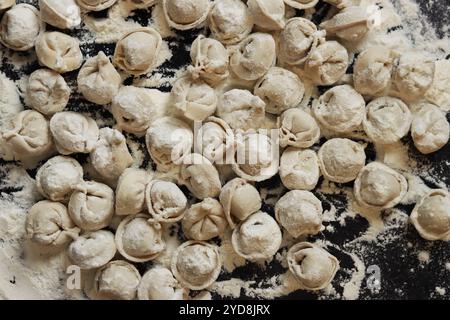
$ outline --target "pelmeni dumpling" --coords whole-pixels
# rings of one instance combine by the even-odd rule
[[[342,39],[349,41],[359,41],[365,36],[370,29],[371,25],[370,15],[368,12],[367,7],[363,6],[350,6],[343,9],[330,19],[325,21],[320,24],[320,27],[326,30],[328,34],[333,34]]]
[[[0,0],[0,9],[1,11],[9,8],[15,5],[16,4],[16,0]]]
[[[84,233],[71,243],[68,249],[68,255],[71,261],[82,269],[93,269],[101,267],[105,265],[112,260],[116,253],[116,248],[114,236],[112,232],[104,230],[100,230],[92,232]]]
[[[316,85],[331,85],[337,82],[345,73],[349,63],[349,58],[347,50],[342,45],[335,41],[326,41],[315,48],[308,57],[305,64],[305,75],[309,77]]]
[[[178,247],[172,256],[171,265],[171,269],[173,274],[183,287],[186,287],[192,290],[201,290],[207,288],[216,281],[220,273],[222,265],[222,260],[217,246],[206,242],[198,241],[187,241]]]
[[[324,143],[319,150],[318,155],[319,163],[321,171],[325,178],[333,182],[342,183],[346,183],[355,180],[358,174],[364,166],[365,164],[366,157],[363,145],[346,138],[333,138]]]
[[[254,24],[252,15],[246,4],[240,0],[216,0],[213,5],[209,17],[209,24],[213,37],[225,44],[235,44],[239,42],[249,35],[252,30]]]
[[[303,83],[297,75],[292,72],[282,68],[277,67],[273,67],[255,84],[254,94],[262,99],[266,104],[266,112],[278,115],[287,109],[295,107],[301,102],[305,91]]]
[[[101,11],[110,7],[114,5],[117,1],[118,0],[76,0],[79,6],[84,9],[91,11]]]
[[[310,190],[314,189],[318,182],[320,175],[320,171],[317,154],[311,150],[306,150],[298,148],[290,147],[285,149],[280,159],[280,177],[282,182],[285,187],[291,190]]]
[[[284,0],[284,3],[289,6],[296,9],[302,10],[312,8],[318,3],[318,0]]]
[[[239,224],[234,230],[232,236],[232,246],[238,255],[250,261],[258,261],[271,259],[276,253],[280,247],[282,239],[282,234],[280,228],[275,220],[268,214],[260,211],[259,211],[250,216]]]
[[[260,27],[265,30],[280,30],[284,28],[285,24],[285,20],[284,16],[285,12],[285,6],[283,0],[248,0],[247,3],[249,9],[253,17],[254,24]]]
[[[339,261],[332,255],[322,248],[307,242],[301,242],[291,247],[288,252],[287,258],[289,269],[300,284],[302,289],[314,291],[324,289],[330,284],[339,268]]]
[[[251,92],[247,90],[237,89],[232,89],[232,90],[225,92],[219,99],[217,107],[216,115],[222,119],[233,129],[238,129],[247,130],[253,128],[259,128],[263,125],[265,118],[265,102],[260,98],[251,94]]]
[[[39,36],[44,30],[44,25],[41,20],[39,11],[32,5],[20,3],[14,6],[6,12],[4,14],[0,22],[0,43],[10,49],[17,51],[26,51],[34,47]]]
[[[93,181],[85,181],[74,186],[74,190],[70,198],[68,206],[69,215],[78,227],[85,231],[94,231],[102,229],[108,226],[113,218],[114,210],[114,192],[111,188],[104,184]]]
[[[79,46],[79,41],[75,38],[60,32],[53,31],[51,32],[43,32],[38,38],[36,42],[36,53],[39,63],[59,73],[66,73],[78,69],[82,65],[83,56]]]
[[[320,138],[320,129],[315,119],[303,110],[296,108],[285,110],[279,119],[280,137],[280,146],[283,147],[290,146],[300,148],[308,148],[317,142]]]
[[[145,74],[151,71],[154,67],[161,47],[162,41],[161,35],[154,29],[149,27],[139,28],[128,32],[123,35],[121,39],[117,42],[114,54],[113,63],[121,69],[130,74],[136,76]]]
[[[404,176],[394,170],[383,164],[378,162],[371,162],[361,170],[354,184],[354,192],[356,199],[360,205],[381,209],[391,208],[398,204],[403,198],[408,190],[408,185]]]
[[[277,220],[287,231],[294,238],[307,235],[314,235],[321,231],[322,227],[322,217],[323,211],[321,201],[312,193],[308,191],[297,190],[293,190],[288,192],[278,200],[275,206],[275,215]]]
[[[53,115],[50,121],[50,129],[53,135],[58,152],[64,155],[68,155],[72,153],[88,153],[92,151],[98,141],[99,135],[99,129],[94,119],[77,112],[67,111],[65,112],[59,112]]]
[[[187,300],[188,298],[189,290],[182,287],[180,283],[175,278],[170,270],[162,266],[154,266],[144,274],[138,288],[138,300]]]
[[[63,110],[68,103],[70,97],[71,91],[65,80],[61,75],[54,71],[49,69],[38,69],[31,74],[28,80],[28,83],[26,97],[26,103],[34,109],[45,115],[50,116]]]
[[[128,260],[134,262],[143,262],[155,259],[166,247],[162,232],[162,227],[158,222],[152,221],[148,215],[144,214],[139,214],[126,217],[118,226],[115,236],[116,245],[120,254]]]
[[[354,89],[349,85],[340,85],[332,88],[327,91],[316,100],[314,101],[312,110],[315,118],[323,127],[334,132],[343,133],[354,131],[360,128],[366,112],[364,98]]]
[[[116,189],[115,198],[115,213],[120,216],[136,214],[142,212],[146,209],[145,202],[145,191],[146,187],[152,178],[152,174],[145,170],[133,168],[127,168],[119,178]]]
[[[71,29],[76,27],[81,24],[81,20],[80,9],[77,4],[75,0],[39,0],[39,6],[42,20],[47,23],[58,28],[63,29]]]
[[[222,235],[227,227],[228,223],[221,204],[216,200],[212,198],[205,198],[204,200],[191,206],[186,212],[185,216],[182,221],[183,232],[188,238],[201,241],[205,240],[209,240],[215,237]]]
[[[274,39],[270,34],[258,32],[251,34],[240,42],[238,46],[232,51],[230,58],[230,68],[237,77],[244,80],[256,80],[263,76],[275,63],[276,55],[276,47]]]
[[[399,99],[391,97],[381,97],[372,101],[367,105],[365,118],[363,121],[364,130],[367,135],[374,143],[383,144],[391,144],[397,142],[407,134],[410,128],[412,120],[412,115],[407,105]]]
[[[79,71],[77,80],[78,88],[86,100],[101,105],[109,104],[117,93],[122,83],[120,75],[116,70],[106,55],[101,50],[97,56],[88,59]]]
[[[36,175],[36,182],[38,190],[44,197],[53,201],[69,202],[68,201],[76,185],[82,182],[83,176],[83,169],[79,163],[75,159],[64,156],[57,156],[50,159],[39,168]]]
[[[158,222],[171,223],[181,220],[184,216],[188,205],[186,197],[180,188],[175,183],[159,180],[153,180],[146,186],[145,193],[146,204],[148,211],[154,220]]]
[[[195,28],[200,26],[206,19],[208,15],[210,8],[210,0],[163,0],[163,9],[166,20],[170,26],[176,29],[181,30],[186,30]]]
[[[428,154],[437,151],[448,143],[450,131],[450,126],[445,115],[439,107],[428,103],[423,103],[418,111],[414,115],[411,128],[411,133],[414,144],[419,151],[424,154]]]
[[[26,229],[27,237],[32,241],[41,245],[59,247],[67,244],[74,239],[77,238],[80,231],[74,224],[68,215],[67,208],[62,203],[45,200],[35,203],[29,210],[27,215],[25,229]]]
[[[423,238],[429,240],[442,240],[446,241],[450,240],[450,195],[448,191],[443,189],[435,189],[426,194],[415,206],[410,216],[410,220],[416,229]]]

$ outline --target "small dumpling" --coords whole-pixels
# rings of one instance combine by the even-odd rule
[[[44,197],[53,201],[59,201],[67,203],[76,185],[77,185],[83,181],[83,169],[79,163],[75,159],[64,156],[55,156],[42,165],[37,171],[36,178],[37,189]]]
[[[232,90],[225,92],[219,99],[217,106],[216,115],[222,119],[233,129],[239,129],[246,130],[254,128],[259,128],[263,126],[265,118],[265,105],[264,101],[247,90],[237,89],[232,89]]]
[[[118,0],[76,0],[78,4],[80,7],[89,11],[101,11],[110,7],[114,5],[117,1]]]
[[[116,70],[106,55],[101,50],[97,56],[88,59],[79,71],[77,79],[78,89],[81,92],[85,99],[96,104],[103,105],[109,104],[117,94],[122,83],[120,75]]]
[[[102,229],[109,225],[114,215],[114,192],[111,188],[104,184],[93,181],[85,181],[75,186],[69,201],[68,206],[69,215],[77,226],[84,231],[94,231]]]
[[[251,34],[240,42],[238,46],[232,51],[230,58],[230,67],[232,71],[238,78],[251,81],[259,79],[261,77],[274,65],[276,57],[276,47],[274,38],[270,34],[258,32]]]
[[[146,203],[148,211],[154,220],[158,222],[169,223],[177,222],[184,217],[188,204],[187,199],[183,192],[175,183],[159,180],[153,180],[146,186],[145,195]]]
[[[59,247],[66,245],[74,239],[77,238],[80,231],[74,224],[68,215],[67,208],[62,203],[45,200],[35,203],[29,210],[27,215],[25,229],[26,229],[27,237],[32,241],[41,245]]]
[[[142,214],[127,216],[118,226],[115,236],[116,245],[120,254],[128,260],[134,262],[144,262],[155,259],[166,247],[162,232],[162,227],[158,222],[152,221],[148,215]]]
[[[187,30],[195,28],[200,26],[206,19],[208,15],[211,5],[209,0],[163,0],[163,9],[166,20],[170,26],[176,29],[181,30]]]
[[[296,108],[285,110],[279,119],[280,146],[283,147],[290,146],[300,148],[308,148],[315,144],[320,138],[320,129],[315,119],[303,110]]]
[[[116,247],[113,233],[105,230],[99,230],[92,232],[84,233],[71,243],[68,249],[68,255],[71,261],[82,269],[93,269],[101,267],[105,265],[112,260],[116,253]]]
[[[277,202],[275,206],[275,215],[277,220],[287,231],[292,237],[297,238],[301,236],[314,235],[321,231],[322,227],[322,219],[323,211],[321,201],[312,193],[308,191],[296,190],[292,190],[283,195]]]
[[[330,19],[323,22],[319,25],[322,29],[326,30],[327,34],[333,34],[342,39],[349,41],[359,41],[365,36],[370,29],[371,25],[370,15],[366,6],[350,6],[345,8],[344,8]]]
[[[227,227],[228,223],[223,210],[222,206],[219,201],[212,198],[205,198],[204,200],[191,206],[186,212],[185,216],[182,221],[183,232],[188,238],[201,241],[209,240],[215,237],[220,236],[224,233]]]
[[[399,99],[391,97],[380,97],[370,102],[367,106],[366,110],[366,115],[363,121],[364,130],[367,135],[374,143],[381,144],[391,144],[397,142],[402,138],[408,134],[412,121],[412,115],[407,105]]]
[[[139,28],[125,33],[117,43],[114,54],[113,63],[125,72],[135,76],[146,74],[151,71],[154,67],[161,47],[162,41],[161,35],[154,29],[149,27]]]
[[[411,133],[414,144],[419,151],[424,154],[428,154],[439,150],[446,145],[449,140],[450,128],[449,122],[447,120],[445,115],[440,108],[434,105],[426,103],[423,103],[417,113],[414,115],[411,128]]]
[[[11,7],[15,5],[16,4],[16,0],[0,0],[0,11],[2,11]]]
[[[327,91],[316,100],[314,101],[312,110],[315,118],[323,127],[334,132],[343,133],[354,131],[360,128],[366,112],[366,107],[364,98],[354,89],[349,85],[340,85],[332,88]]]
[[[180,283],[175,278],[170,270],[162,266],[154,266],[144,274],[138,288],[138,300],[187,300],[188,298],[189,290],[182,287]]]
[[[250,216],[239,224],[234,230],[232,236],[232,245],[236,253],[240,256],[251,262],[271,259],[276,253],[280,247],[282,239],[282,233],[276,221],[268,214],[262,211],[258,211]]]
[[[65,80],[61,75],[54,71],[49,69],[38,69],[31,74],[28,80],[28,83],[26,97],[26,102],[29,106],[43,114],[49,116],[61,111],[67,106],[70,97],[71,91]]]
[[[436,240],[450,241],[450,195],[447,190],[441,189],[435,189],[426,194],[415,206],[410,216],[410,219],[415,228],[424,239],[433,241]]]
[[[256,84],[254,90],[254,94],[262,99],[266,104],[266,112],[278,115],[287,109],[294,108],[302,101],[305,91],[303,83],[297,75],[292,72],[282,68],[276,67],[272,67]]]
[[[450,74],[446,71],[450,69],[450,60],[436,60],[435,63],[435,67],[434,78],[432,83],[430,87],[425,93],[425,99],[430,102],[440,107],[445,110],[450,110]]]
[[[187,241],[178,247],[172,256],[171,265],[171,269],[173,274],[183,287],[186,287],[192,290],[201,290],[207,288],[216,281],[220,273],[222,265],[222,260],[217,246],[206,242],[198,241]]]
[[[296,9],[301,10],[312,8],[318,3],[318,0],[284,0],[284,3],[289,6]]]
[[[320,171],[317,154],[311,150],[306,150],[298,148],[290,147],[285,149],[280,159],[280,177],[283,184],[288,190],[310,190],[314,189],[318,182],[320,175]]]
[[[241,41],[251,33],[254,24],[252,15],[246,4],[240,0],[216,0],[213,5],[209,17],[209,27],[214,38],[215,38],[224,44],[235,44]]]
[[[12,7],[12,8],[5,12],[0,22],[0,43],[10,49],[17,51],[26,51],[34,47],[39,36],[44,30],[44,25],[41,20],[39,11],[33,6],[28,4],[21,3]]]
[[[372,162],[361,170],[354,184],[354,192],[356,199],[360,205],[381,209],[391,208],[398,204],[403,198],[408,190],[408,185],[404,176],[394,170],[383,164],[378,162]]]
[[[284,16],[285,12],[285,6],[283,0],[248,0],[247,3],[249,9],[252,15],[254,20],[254,24],[265,30],[282,30],[285,25],[285,20]]]
[[[50,129],[53,135],[58,152],[64,155],[68,155],[74,153],[88,153],[92,151],[98,141],[99,135],[99,129],[94,119],[77,112],[67,111],[65,112],[59,112],[53,115],[50,121]]]
[[[39,0],[39,6],[41,15],[41,19],[45,22],[51,25],[61,29],[73,29],[81,24],[81,20],[80,9],[77,4],[75,0]]]
[[[116,189],[115,200],[115,213],[120,216],[136,214],[142,212],[146,209],[145,202],[145,191],[146,187],[150,182],[152,178],[152,174],[145,170],[133,168],[127,168],[119,178]]]
[[[43,32],[38,38],[36,42],[36,53],[39,63],[59,73],[66,73],[80,68],[83,60],[83,56],[79,45],[79,41],[75,38],[60,32],[53,31],[51,32]]]
[[[301,286],[302,289],[314,291],[324,289],[330,284],[339,268],[339,261],[332,255],[322,248],[307,242],[301,242],[291,247],[288,252],[287,259],[289,269]]]

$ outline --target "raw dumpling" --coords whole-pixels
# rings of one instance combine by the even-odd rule
[[[153,177],[148,171],[140,169],[131,168],[127,168],[119,178],[116,189],[115,211],[116,215],[133,215],[144,211],[146,207],[145,204],[145,191],[146,187]]]
[[[187,241],[178,247],[172,257],[171,265],[171,269],[176,279],[180,282],[183,287],[186,287],[192,290],[201,290],[206,288],[215,282],[219,275],[222,267],[222,262],[218,247],[215,245],[200,241]]]
[[[60,32],[53,31],[51,32],[43,32],[38,38],[36,42],[36,54],[40,64],[45,66],[59,73],[64,73],[78,69],[82,65],[83,56],[79,46],[79,41],[75,38]]]
[[[59,112],[52,116],[50,123],[50,129],[53,135],[58,152],[64,155],[68,155],[72,153],[88,153],[92,151],[98,141],[99,135],[99,129],[94,119],[77,112],[68,111],[66,112]]]
[[[315,144],[320,138],[320,129],[315,119],[303,110],[297,108],[293,108],[285,111],[280,117],[279,122],[280,146],[283,147],[289,146],[301,148],[308,148]]]
[[[265,30],[282,30],[285,25],[285,20],[284,16],[285,12],[285,6],[283,0],[248,0],[247,3],[249,9],[252,15],[254,20],[254,24],[260,27]]]
[[[84,9],[91,11],[101,11],[110,7],[114,5],[117,1],[118,0],[76,0],[79,6]]]
[[[320,172],[318,158],[315,152],[311,150],[306,150],[298,148],[290,147],[285,149],[280,159],[280,177],[282,182],[285,187],[291,190],[310,190],[314,189],[318,182],[320,176]]]
[[[135,76],[146,74],[151,71],[154,67],[161,47],[162,41],[161,35],[154,29],[149,27],[144,28],[139,28],[128,32],[117,42],[114,54],[113,63],[121,69]]]
[[[262,211],[258,211],[250,216],[239,224],[234,230],[232,236],[232,245],[236,253],[247,260],[252,261],[258,261],[271,259],[276,253],[280,247],[282,239],[282,233],[276,221],[268,214]]]
[[[182,287],[180,283],[175,278],[170,270],[161,266],[155,266],[146,272],[143,276],[138,288],[138,300],[187,300],[188,298],[189,290]]]
[[[39,5],[41,16],[42,21],[61,29],[72,29],[80,25],[81,23],[80,9],[77,4],[75,0],[39,0]]]
[[[210,0],[163,0],[163,9],[166,20],[170,26],[176,29],[181,30],[186,30],[195,28],[200,26],[206,19],[208,15],[210,8]]]
[[[367,33],[371,26],[370,16],[367,7],[363,6],[350,6],[343,9],[330,19],[323,22],[319,25],[322,29],[326,30],[327,34],[333,34],[342,39],[349,41],[360,41]]]
[[[107,56],[101,51],[96,56],[88,59],[79,71],[77,80],[78,88],[86,100],[101,105],[105,105],[111,103],[112,99],[117,94],[122,83],[121,77],[112,64]]]
[[[291,7],[296,9],[301,10],[312,8],[318,3],[318,0],[284,0],[285,4]]]
[[[159,222],[170,223],[176,222],[183,219],[188,205],[186,196],[176,184],[171,182],[159,180],[152,180],[147,186],[145,192],[146,203],[148,211],[154,220]]]
[[[68,103],[70,97],[71,91],[63,77],[55,71],[48,69],[38,69],[31,74],[28,81],[26,100],[27,104],[44,115],[50,116],[63,110]]]
[[[4,10],[9,8],[15,5],[16,4],[16,0],[0,0],[0,10]]]

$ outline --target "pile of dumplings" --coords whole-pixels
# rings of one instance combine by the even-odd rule
[[[30,73],[24,101],[29,108],[17,114],[1,135],[5,161],[20,161],[25,168],[37,168],[36,185],[43,199],[29,209],[25,228],[29,240],[40,246],[66,251],[72,263],[95,274],[82,288],[91,299],[191,299],[195,291],[207,291],[220,275],[224,258],[218,244],[229,233],[235,254],[250,262],[270,261],[281,248],[283,237],[295,240],[287,253],[287,265],[300,289],[320,290],[329,286],[339,269],[339,260],[320,244],[307,242],[308,238],[324,230],[322,201],[313,193],[321,178],[336,183],[353,183],[355,198],[359,205],[381,211],[398,205],[408,191],[408,183],[403,174],[381,162],[368,160],[365,151],[368,143],[384,146],[396,143],[410,133],[416,149],[423,154],[433,153],[444,147],[449,139],[450,126],[443,111],[423,97],[433,85],[436,62],[414,51],[401,53],[384,46],[369,46],[354,60],[348,48],[377,30],[364,7],[351,0],[327,0],[331,13],[320,25],[300,16],[300,10],[313,11],[319,0],[139,0],[39,0],[39,8],[9,0],[1,0],[0,42],[4,50],[25,51],[34,50],[41,68]],[[84,56],[77,39],[67,34],[67,30],[79,27],[85,14],[125,3],[136,8],[151,8],[158,1],[169,27],[178,30],[205,29],[190,45],[191,62],[182,75],[173,83],[168,111],[162,106],[160,90],[124,85],[124,75],[138,77],[155,70],[163,39],[156,29],[146,26],[127,31],[117,42],[113,56],[109,57],[103,52],[88,58]],[[447,190],[437,188],[420,199],[411,214],[411,223],[426,240],[450,240],[450,196]],[[78,70],[77,89],[88,102],[110,111],[115,121],[114,127],[100,127],[89,115],[65,110],[73,90],[66,82],[64,74]],[[274,205],[274,214],[264,211],[264,199],[257,187],[278,174],[286,191]],[[136,168],[124,133],[143,139],[156,170]],[[168,252],[167,233],[176,223],[183,232],[183,241],[171,255],[170,265],[157,264],[157,258]],[[154,260],[153,264],[142,276],[136,264]],[[81,164],[75,154],[87,154],[87,163]],[[266,130],[276,131],[275,140]],[[192,130],[199,121],[202,130]],[[353,62],[353,74],[346,73]]]

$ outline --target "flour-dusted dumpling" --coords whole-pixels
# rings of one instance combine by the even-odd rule
[[[47,23],[58,28],[63,29],[73,29],[81,24],[81,20],[80,9],[75,0],[39,0],[39,6],[42,20]]]
[[[312,8],[318,3],[318,0],[284,0],[285,4],[293,8],[301,10]]]
[[[184,233],[188,238],[201,241],[205,240],[209,240],[215,237],[220,236],[225,232],[228,224],[222,205],[216,199],[210,198],[205,198],[204,200],[191,206],[186,212],[185,216],[182,221],[182,226]]]
[[[83,234],[71,243],[68,249],[68,255],[71,261],[82,269],[93,269],[101,267],[105,265],[112,260],[116,253],[116,248],[114,236],[112,232],[104,230],[97,230],[99,231],[90,232]]]
[[[0,0],[0,11],[7,9],[15,5],[16,4],[16,0]]]
[[[210,8],[211,4],[209,0],[163,0],[163,9],[166,20],[170,26],[176,29],[181,30],[186,30],[195,28],[200,26],[206,19],[208,15]]]
[[[234,230],[232,236],[232,245],[236,253],[247,260],[252,261],[258,261],[271,259],[276,253],[280,247],[282,239],[282,234],[280,228],[275,220],[268,214],[260,211],[259,211],[250,216],[239,224]]]
[[[333,34],[342,39],[349,41],[357,41],[363,38],[371,28],[371,21],[369,12],[365,6],[350,6],[343,9],[330,19],[325,21],[320,24],[320,27],[326,30],[328,34]]]
[[[214,37],[221,42],[225,44],[235,44],[239,42],[249,35],[252,30],[254,24],[252,15],[244,2],[240,0],[216,0],[213,5],[209,17],[209,26]]]
[[[58,152],[64,155],[68,155],[72,153],[88,153],[92,151],[98,141],[99,135],[99,129],[95,120],[78,112],[67,111],[65,112],[59,112],[53,115],[50,121],[50,129],[53,135]]]
[[[74,186],[74,190],[70,198],[68,206],[69,215],[78,227],[85,231],[94,231],[102,229],[109,225],[114,215],[114,192],[111,188],[104,184],[93,181],[85,181]]]
[[[275,206],[275,215],[277,220],[287,231],[292,237],[296,238],[301,236],[312,235],[316,234],[322,230],[322,219],[323,211],[321,201],[312,193],[308,191],[297,190],[293,190],[288,192],[278,200]]]
[[[323,127],[334,132],[343,133],[354,131],[360,128],[366,112],[364,98],[354,89],[349,85],[340,85],[332,88],[327,91],[316,100],[314,101],[312,110],[315,118]]]
[[[146,187],[145,193],[146,203],[148,211],[154,220],[159,222],[170,223],[176,222],[180,220],[184,217],[188,204],[187,199],[183,192],[175,183],[159,180],[152,180]]]
[[[6,12],[4,14],[0,22],[0,43],[10,49],[17,51],[25,51],[34,47],[39,35],[43,32],[45,27],[41,20],[39,11],[32,5],[20,3],[14,6]]]
[[[247,130],[252,128],[256,129],[262,127],[265,119],[265,105],[264,101],[247,90],[237,89],[232,89],[232,90],[225,92],[219,99],[216,112],[217,116],[224,120],[232,129],[238,129]]]
[[[230,67],[234,74],[241,79],[250,81],[259,79],[261,77],[274,65],[276,57],[276,47],[274,38],[270,34],[258,32],[251,34],[243,40],[239,44],[232,52],[230,58]]]
[[[324,289],[330,284],[339,268],[339,261],[332,255],[322,248],[307,242],[301,242],[291,247],[288,252],[287,258],[289,269],[300,284],[302,289],[314,291]]]
[[[31,74],[28,80],[28,83],[26,97],[26,101],[29,106],[43,114],[49,116],[61,111],[65,108],[68,103],[70,97],[71,91],[65,80],[61,75],[54,71],[49,69],[38,69]]]
[[[149,27],[139,28],[128,32],[123,35],[121,39],[117,42],[114,54],[113,61],[114,64],[124,71],[132,75],[136,76],[145,74],[151,71],[154,67],[161,47],[162,41],[161,35],[154,29]]]
[[[280,146],[283,147],[289,146],[301,148],[308,148],[317,142],[320,138],[320,129],[315,119],[303,110],[297,108],[293,108],[285,111],[281,116],[279,120],[280,138]]]
[[[77,80],[78,88],[86,100],[101,105],[109,104],[117,93],[122,83],[120,75],[116,70],[106,55],[101,50],[97,56],[88,59],[79,71]]]
[[[217,106],[217,97],[214,89],[204,82],[200,80],[196,80],[189,77],[181,77],[173,84],[171,94],[172,103],[177,112],[186,118],[193,121],[202,121],[214,114]]]
[[[314,189],[318,182],[320,176],[320,172],[318,158],[315,152],[311,150],[306,150],[298,148],[290,147],[285,149],[280,159],[280,177],[284,186],[291,190],[310,190]]]
[[[319,150],[318,155],[321,171],[325,178],[333,182],[346,183],[355,180],[361,170],[365,164],[366,157],[363,145],[346,138],[333,138],[324,143]]]
[[[372,162],[363,168],[359,174],[354,184],[354,194],[359,204],[368,207],[373,207],[379,209],[391,208],[398,204],[403,198],[408,190],[408,186],[407,181],[403,175],[383,164],[378,162]]]
[[[435,189],[426,194],[415,206],[410,216],[410,220],[416,229],[423,238],[429,240],[442,240],[446,241],[450,240],[450,195],[448,191],[443,189]]]
[[[414,115],[411,128],[411,134],[416,147],[422,154],[428,154],[437,151],[447,144],[449,140],[450,128],[449,122],[447,120],[445,115],[439,107],[428,103],[423,103],[417,113]]]
[[[303,83],[297,75],[292,72],[282,68],[277,67],[273,67],[255,84],[254,94],[262,99],[266,104],[266,112],[278,115],[287,109],[295,107],[301,102],[305,91]]]
[[[42,245],[58,247],[63,246],[67,244],[74,239],[77,238],[80,231],[74,224],[68,215],[67,208],[62,203],[45,200],[35,203],[29,210],[27,215],[25,229],[26,229],[27,237],[34,242]]]
[[[83,176],[83,169],[79,163],[73,158],[64,156],[55,156],[42,165],[38,170],[36,176],[36,182],[38,190],[44,197],[53,201],[58,201],[67,202],[69,199],[76,185],[82,182]]]
[[[146,187],[152,178],[152,174],[145,170],[133,168],[127,168],[119,178],[116,189],[115,199],[115,213],[120,216],[136,214],[145,211],[145,191]]]
[[[285,6],[283,0],[248,0],[247,3],[249,9],[253,17],[254,24],[260,27],[265,30],[280,30],[284,28],[285,24]]]
[[[43,32],[38,38],[36,42],[36,53],[39,63],[59,73],[66,73],[80,68],[83,60],[83,55],[80,49],[79,41],[75,38],[60,32],[53,31],[51,32]]]
[[[192,290],[201,290],[207,288],[216,281],[220,273],[222,265],[222,260],[217,246],[206,242],[198,241],[187,241],[178,247],[172,257],[171,266],[172,272],[181,285]]]
[[[391,97],[381,97],[372,101],[367,105],[365,118],[363,121],[364,130],[367,135],[374,143],[383,144],[391,144],[397,142],[407,134],[410,128],[412,121],[412,115],[407,105],[399,99]]]
[[[158,222],[152,221],[148,215],[144,214],[139,214],[126,217],[118,226],[115,236],[116,245],[120,254],[128,260],[134,262],[143,262],[155,259],[167,247],[163,238],[162,227]]]
[[[332,85],[343,77],[349,64],[349,58],[347,50],[342,45],[335,41],[326,41],[315,48],[308,57],[305,64],[305,73],[316,85]]]
[[[84,9],[91,11],[101,11],[110,7],[114,5],[117,1],[118,0],[76,0],[79,6]]]
[[[183,288],[179,282],[175,278],[170,270],[162,266],[154,266],[144,274],[138,288],[138,300],[187,300],[189,292],[188,288]]]

